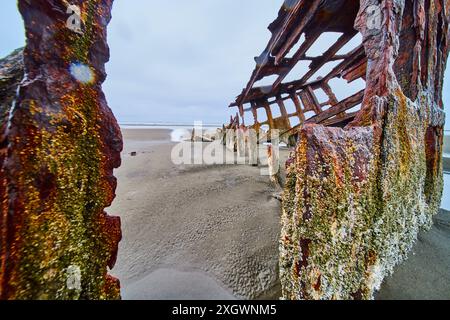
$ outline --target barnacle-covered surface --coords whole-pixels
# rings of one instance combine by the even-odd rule
[[[69,17],[66,1],[40,0],[19,0],[19,9],[25,21],[27,43],[24,53],[25,77],[19,88],[11,113],[6,138],[8,143],[2,181],[8,189],[2,212],[2,242],[1,251],[2,267],[0,277],[0,299],[120,299],[120,282],[107,274],[107,269],[114,266],[121,234],[119,218],[108,216],[103,209],[110,205],[115,196],[116,180],[113,175],[113,169],[119,167],[122,142],[120,130],[102,92],[101,85],[106,76],[104,65],[109,60],[109,51],[106,41],[106,28],[111,16],[112,0],[70,1],[81,8],[82,33],[77,33],[68,28],[66,22]]]
[[[433,215],[438,212],[443,189],[442,162],[443,127],[445,120],[442,99],[443,76],[448,55],[450,0],[385,0],[381,1],[361,0],[355,27],[363,34],[365,51],[368,59],[367,82],[362,108],[353,122],[344,128],[327,128],[320,125],[306,125],[301,128],[295,155],[288,163],[288,175],[283,204],[280,268],[284,299],[371,299],[386,276],[390,274],[395,266],[406,258],[416,240],[419,229],[431,227]],[[374,5],[382,10],[382,22],[379,28],[369,28],[368,19]]]

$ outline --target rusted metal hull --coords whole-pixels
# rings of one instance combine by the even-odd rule
[[[111,16],[112,0],[70,1],[82,10],[83,33],[77,33],[67,27],[68,14],[65,1],[39,0],[19,0],[19,9],[25,21],[27,43],[24,53],[25,76],[19,87],[9,115],[8,127],[4,135],[2,170],[3,202],[1,217],[1,254],[0,299],[120,299],[120,282],[107,274],[107,269],[114,266],[121,234],[119,218],[108,216],[103,209],[110,206],[115,196],[116,180],[113,175],[113,169],[119,167],[121,162],[122,139],[119,127],[106,102],[101,86],[106,76],[104,66],[109,58],[109,51],[106,41],[106,29]]]
[[[356,23],[357,29],[363,34],[365,51],[367,56],[367,83],[362,108],[353,122],[344,128],[331,128],[313,124],[302,126],[295,156],[288,164],[288,181],[284,192],[280,265],[283,296],[288,299],[371,299],[386,276],[393,272],[394,267],[406,259],[416,240],[419,230],[432,226],[432,216],[438,213],[443,189],[442,160],[444,114],[442,99],[442,85],[449,47],[449,22],[450,0],[412,1],[390,0],[380,1],[362,0]],[[370,10],[375,4],[382,12],[382,23],[378,29],[369,28]]]

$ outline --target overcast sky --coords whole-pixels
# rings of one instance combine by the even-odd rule
[[[109,43],[111,50],[111,59],[107,66],[108,76],[104,89],[109,103],[120,122],[192,122],[196,120],[212,123],[222,123],[227,120],[229,112],[227,106],[242,89],[248,80],[254,65],[253,57],[263,50],[270,36],[267,26],[275,18],[283,0],[134,0],[115,0],[113,11],[113,19],[109,28]],[[16,8],[16,0],[2,0],[0,6],[0,56],[4,56],[14,49],[24,44],[23,24]],[[446,104],[450,105],[450,84],[446,84],[444,90]],[[450,80],[450,67],[445,76]],[[449,122],[446,129],[450,129]]]

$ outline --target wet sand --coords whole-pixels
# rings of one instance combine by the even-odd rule
[[[108,210],[111,214],[121,216],[124,237],[120,245],[118,261],[112,273],[121,278],[123,299],[185,299],[188,295],[193,299],[235,299],[277,298],[278,286],[278,248],[280,203],[272,197],[273,190],[266,177],[260,176],[258,168],[247,166],[177,166],[171,163],[170,155],[174,144],[170,142],[170,130],[124,130],[125,149],[123,155],[123,165],[116,173],[119,184],[113,207]],[[137,152],[136,156],[131,156],[130,152]]]
[[[394,274],[390,277],[386,279],[381,290],[377,296],[377,299],[382,300],[398,299],[403,300],[450,300],[450,213],[444,212],[435,217],[435,225],[431,231],[421,233],[415,247],[408,260],[396,268]]]
[[[171,150],[175,144],[170,141],[170,130],[156,129],[123,129],[125,144],[122,167],[115,172],[119,183],[116,200],[108,212],[122,217],[123,240],[120,245],[118,261],[112,273],[121,279],[123,299],[225,299],[277,299],[280,295],[280,287],[278,279],[278,248],[280,205],[273,197],[274,189],[268,182],[268,178],[260,175],[258,168],[240,165],[206,166],[175,166],[170,159]],[[408,261],[398,267],[395,274],[387,279],[377,299],[450,299],[450,220],[447,214],[438,217],[438,223],[431,232],[421,234],[418,242]],[[130,152],[137,152],[136,156],[131,156]]]

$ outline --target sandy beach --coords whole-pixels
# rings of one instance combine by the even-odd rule
[[[171,142],[171,130],[161,129],[127,129],[123,131],[125,144],[122,167],[116,171],[118,182],[117,198],[108,212],[122,218],[123,239],[120,245],[118,263],[111,273],[121,278],[123,299],[279,299],[280,287],[278,279],[278,250],[280,203],[272,196],[276,190],[269,184],[269,177],[261,176],[258,168],[244,165],[176,166],[171,162],[170,155],[175,143]],[[450,299],[450,220],[445,213],[436,218],[437,224],[431,232],[421,234],[415,250],[408,261],[398,268],[395,275],[387,279],[377,299]]]
[[[118,263],[113,273],[121,278],[123,299],[251,299],[271,297],[279,291],[277,275],[279,223],[280,203],[272,197],[273,190],[265,177],[260,176],[258,168],[247,166],[176,166],[172,164],[170,157],[174,143],[170,142],[170,130],[124,130],[125,149],[123,155],[123,166],[116,172],[119,182],[117,198],[109,212],[122,218],[124,237],[120,246]],[[136,156],[130,156],[131,152],[137,152]]]

